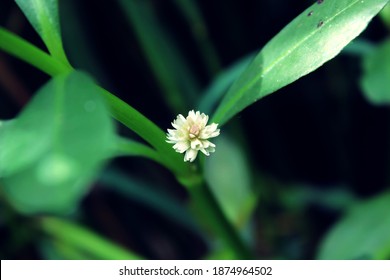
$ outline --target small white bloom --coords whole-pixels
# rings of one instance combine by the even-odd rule
[[[185,152],[184,161],[188,161],[193,162],[196,158],[199,150],[207,156],[215,150],[216,145],[207,140],[209,139],[218,136],[221,130],[217,128],[218,124],[213,123],[207,126],[208,119],[209,117],[203,113],[202,114],[198,111],[191,110],[186,118],[180,114],[177,117],[172,123],[172,126],[176,129],[168,129],[167,138],[167,142],[174,144],[173,147],[176,152],[183,153]]]

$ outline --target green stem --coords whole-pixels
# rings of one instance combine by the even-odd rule
[[[35,46],[14,34],[5,29],[0,26],[0,49],[28,63],[47,74],[53,76],[63,73],[73,70],[70,66],[62,63],[49,55]]]
[[[92,258],[90,254],[87,254],[79,249],[72,246],[62,241],[58,240],[54,240],[50,243],[54,248],[57,252],[58,252],[59,256],[54,256],[59,259],[72,260],[89,260]],[[51,258],[50,255],[48,259],[52,259],[52,256]]]
[[[114,95],[102,88],[100,88],[113,117],[136,133],[146,141],[158,151],[160,155],[164,157],[164,161],[176,176],[183,177],[191,176],[192,173],[188,166],[183,161],[182,155],[176,153],[168,143],[166,143],[166,134],[155,124],[132,107]]]
[[[220,238],[224,245],[233,251],[235,259],[253,259],[253,255],[248,248],[239,235],[237,231],[227,219],[219,206],[218,202],[205,183],[200,183],[189,188],[191,198],[191,203],[190,207],[194,214],[202,225],[207,228],[216,236]]]
[[[120,137],[118,137],[117,142],[116,148],[115,153],[114,151],[115,156],[138,156],[148,158],[155,161],[168,168],[169,170],[169,166],[165,163],[163,158],[152,148],[141,143],[128,139]]]
[[[192,165],[184,163],[182,155],[175,152],[170,145],[165,142],[165,133],[156,125],[132,107],[106,90],[99,87],[105,100],[109,107],[112,115],[115,119],[122,123],[135,132],[156,149],[160,157],[164,157],[164,162],[175,174],[180,182],[189,189],[192,198],[192,202],[191,206],[201,223],[205,223],[215,235],[221,238],[225,245],[232,249],[235,253],[236,258],[241,259],[252,258],[250,254],[233,227],[226,218],[212,194],[204,184],[201,177],[196,170],[191,169]],[[24,40],[4,29],[0,28],[0,49],[5,51],[34,66],[49,75],[53,76],[71,71],[71,67],[63,64],[46,53]],[[88,231],[77,226],[61,220],[52,218],[46,218],[42,220],[42,226],[45,231],[79,246],[87,246],[86,250],[93,250],[92,244],[98,244],[101,238],[93,235]],[[98,253],[104,254],[104,250],[117,251],[108,243],[101,242],[103,245]],[[119,258],[132,258],[132,255],[122,254],[119,251],[118,255],[113,254],[110,258],[117,258],[114,256],[122,256]],[[72,236],[65,235],[68,230],[73,233]]]

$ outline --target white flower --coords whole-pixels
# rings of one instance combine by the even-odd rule
[[[188,161],[193,162],[196,158],[199,150],[207,156],[208,156],[215,151],[215,145],[206,139],[217,137],[220,133],[220,129],[217,128],[218,124],[213,123],[207,126],[208,119],[209,117],[203,113],[201,114],[198,110],[195,114],[194,110],[191,110],[186,118],[180,114],[177,117],[172,123],[172,126],[176,129],[168,129],[167,138],[167,142],[175,145],[173,147],[176,152],[183,153],[185,152],[184,161]]]

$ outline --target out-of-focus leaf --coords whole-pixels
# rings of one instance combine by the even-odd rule
[[[363,75],[361,79],[361,86],[367,100],[374,104],[379,105],[384,104],[390,104],[390,40],[386,40],[372,52],[363,58]]]
[[[44,259],[51,260],[92,260],[93,258],[91,255],[81,251],[74,247],[64,243],[58,240],[53,240],[49,239],[40,242],[39,247],[41,253]]]
[[[78,255],[81,259],[85,255],[90,255],[93,259],[114,260],[133,260],[142,259],[141,257],[93,232],[86,228],[69,221],[56,218],[43,218],[40,223],[43,231],[52,239],[60,244],[62,252],[68,254],[75,256],[76,252],[79,252]]]
[[[364,56],[369,54],[375,50],[375,44],[369,41],[362,39],[355,39],[342,50],[342,53],[352,55],[360,56]]]
[[[205,165],[205,173],[206,179],[210,186],[217,200],[220,204],[228,219],[234,224],[239,227],[245,225],[254,206],[257,198],[251,187],[251,182],[250,167],[243,151],[234,141],[224,136],[219,136],[215,141],[218,152],[210,156]]]
[[[213,251],[212,251],[203,259],[210,260],[233,260],[235,257],[234,251],[233,253],[232,250],[228,248],[220,248],[222,249],[217,249]]]
[[[379,14],[382,20],[389,29],[390,29],[390,5],[388,4],[387,4],[380,13],[381,14]]]
[[[363,31],[371,19],[387,4],[388,0],[372,0],[368,1],[354,0],[328,0],[317,2],[307,9],[290,23],[263,48],[252,63],[230,89],[218,108],[213,118],[214,122],[222,124],[246,107],[263,97],[289,84],[316,69],[339,53],[346,45]]]
[[[309,186],[291,185],[282,193],[281,198],[284,204],[288,207],[292,209],[301,209],[313,204],[325,207],[329,209],[338,210],[343,210],[347,208],[356,203],[357,199],[353,194],[341,186],[337,187],[327,188],[322,190],[317,187],[313,186]]]
[[[170,106],[175,113],[181,113],[189,110],[188,104],[193,104],[198,90],[198,86],[193,75],[190,71],[185,62],[183,57],[168,34],[164,29],[162,25],[158,20],[150,1],[146,0],[118,0],[126,13],[127,17],[135,31],[142,48],[145,57],[148,61],[151,68]]]
[[[40,90],[16,120],[12,122],[1,139],[0,162],[0,177],[6,193],[10,200],[19,211],[26,213],[48,212],[63,213],[75,207],[80,199],[87,190],[90,183],[96,172],[112,152],[115,139],[113,124],[97,87],[94,83],[86,74],[79,72],[74,72],[67,75],[62,75],[53,79]]]
[[[255,55],[251,54],[240,59],[231,66],[218,75],[211,85],[204,91],[203,96],[199,104],[198,108],[203,112],[210,114],[214,108],[229,88],[233,83],[244,71],[248,67],[250,63],[253,59]]]
[[[318,256],[319,259],[384,259],[390,256],[390,216],[389,212],[390,200],[390,193],[385,193],[376,197],[351,207],[347,214],[332,228],[323,241]]]
[[[58,4],[58,0],[15,0],[15,1],[23,12],[31,24],[40,36],[46,45],[50,53],[57,58],[65,62],[67,62],[63,49],[60,30],[59,19]]]
[[[1,121],[0,119],[0,148],[2,143],[2,142],[4,138],[4,136],[6,132],[9,128],[12,125],[13,121]],[[0,177],[1,175],[1,161],[0,163]],[[1,152],[0,150],[0,154],[1,156]]]

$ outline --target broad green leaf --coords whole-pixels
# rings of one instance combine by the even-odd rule
[[[214,108],[229,88],[233,83],[244,71],[248,66],[253,59],[255,54],[250,54],[239,60],[219,74],[209,87],[204,91],[202,99],[200,100],[198,108],[203,112],[207,114],[211,113],[212,109]]]
[[[4,138],[5,133],[9,128],[12,125],[13,121],[4,121],[0,120],[0,147],[1,147],[2,141]],[[0,149],[0,157],[1,155],[1,148]],[[0,170],[0,177],[1,175],[1,169]],[[1,164],[0,167],[1,168]]]
[[[127,16],[127,17],[137,36],[145,57],[148,61],[150,67],[166,98],[168,104],[175,113],[182,113],[191,109],[188,105],[192,103],[195,99],[198,91],[198,86],[196,81],[179,50],[175,45],[172,39],[158,20],[156,14],[153,9],[152,2],[148,0],[118,0]]]
[[[96,172],[112,152],[114,140],[113,124],[97,87],[87,75],[80,72],[74,72],[67,75],[62,75],[53,79],[40,90],[16,120],[12,122],[1,139],[0,162],[0,177],[6,193],[11,201],[18,210],[25,213],[49,212],[63,213],[74,208],[87,189]]]
[[[335,225],[325,237],[319,251],[318,258],[321,259],[384,259],[390,257],[390,214],[389,210],[390,204],[390,193],[385,193],[376,197],[351,207],[347,214]]]
[[[256,201],[256,196],[251,188],[251,183],[250,166],[244,152],[237,143],[225,136],[219,136],[215,141],[217,148],[217,153],[211,155],[206,162],[205,169],[205,177],[211,189],[226,215],[229,220],[234,224],[239,227],[243,226],[247,220]]]
[[[386,104],[390,104],[390,40],[386,40],[372,52],[366,55],[363,59],[363,75],[361,79],[361,87],[364,93],[366,98],[372,103],[377,105]]]
[[[230,89],[221,103],[213,118],[214,122],[222,124],[246,107],[263,97],[293,82],[303,76],[313,71],[338,54],[344,47],[364,30],[369,22],[384,6],[389,0],[326,0],[321,2],[317,2],[307,9],[290,23],[263,48],[252,63]]]
[[[37,32],[40,36],[46,45],[50,53],[58,59],[66,63],[67,61],[63,48],[62,44],[60,28],[59,21],[58,0],[15,0],[15,1],[23,12],[33,27]]]
[[[164,162],[168,164],[170,169],[176,175],[183,178],[193,173],[190,168],[190,166],[183,161],[183,157],[172,149],[172,146],[165,142],[166,133],[155,124],[139,112],[113,94],[100,87],[100,93],[103,97],[110,110],[112,117],[116,119],[137,134],[155,148],[158,152],[164,156]],[[61,63],[49,55],[17,36],[0,27],[0,49],[28,63],[49,75],[54,76],[72,71],[71,66],[67,66]]]
[[[52,76],[67,72],[72,69],[70,65],[66,65],[51,56],[45,52],[13,33],[4,28],[0,27],[0,50],[1,50],[22,60],[28,63],[47,74]]]

